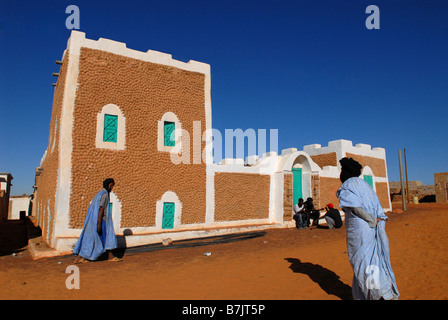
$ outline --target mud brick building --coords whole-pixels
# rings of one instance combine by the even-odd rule
[[[116,234],[124,237],[127,246],[159,242],[167,237],[174,240],[266,228],[293,226],[292,207],[298,198],[313,197],[318,208],[330,202],[338,206],[336,191],[339,187],[339,159],[345,156],[353,157],[364,165],[362,176],[375,189],[384,208],[390,210],[389,191],[385,150],[345,140],[331,141],[327,147],[316,145],[305,146],[302,152],[294,148],[241,159],[223,159],[220,164],[213,163],[212,151],[211,76],[210,65],[195,61],[183,62],[172,59],[171,55],[155,51],[140,52],[127,48],[126,44],[105,39],[89,40],[83,32],[73,31],[64,52],[58,80],[55,88],[48,146],[37,169],[33,212],[48,244],[60,252],[70,252],[80,234],[88,206],[106,178],[112,177],[117,182],[111,195],[111,206]],[[192,160],[194,148],[203,150],[204,160],[191,163],[173,163],[171,154],[189,152]],[[193,133],[199,130],[201,138],[193,148],[189,146],[182,132]]]

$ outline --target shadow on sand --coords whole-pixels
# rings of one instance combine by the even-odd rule
[[[294,258],[285,258],[285,260],[292,264],[288,267],[295,273],[301,273],[309,276],[310,279],[316,283],[328,294],[334,295],[338,297],[343,300],[352,300],[352,296],[351,287],[340,280],[338,275],[332,271],[321,266],[320,265],[307,262],[302,262],[298,259]]]

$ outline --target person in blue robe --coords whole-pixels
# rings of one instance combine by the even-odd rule
[[[114,179],[108,178],[103,183],[103,189],[96,194],[89,207],[86,216],[83,228],[79,238],[73,250],[73,253],[78,256],[74,263],[82,263],[96,260],[101,256],[107,252],[108,258],[109,261],[122,261],[116,256],[115,256],[113,250],[117,248],[117,239],[115,234],[113,222],[109,204],[109,195],[115,184]],[[112,259],[109,259],[110,253],[111,251],[114,256]]]
[[[342,184],[337,194],[341,207],[345,213],[348,257],[354,272],[352,290],[353,300],[385,300],[398,299],[399,295],[394,274],[390,263],[389,244],[385,229],[385,224],[388,219],[373,188],[365,181],[359,177],[361,173],[362,166],[352,158],[344,158],[340,160],[341,168],[340,177]]]

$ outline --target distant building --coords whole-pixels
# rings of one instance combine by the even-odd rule
[[[435,192],[434,185],[423,185],[421,181],[408,181],[407,185],[408,189],[408,200],[412,201],[416,196],[420,202],[435,202]],[[390,194],[392,202],[402,202],[401,186],[401,182],[391,181],[389,182],[390,188]],[[405,184],[405,191],[406,189],[406,182]]]
[[[30,200],[31,196],[29,195],[24,195],[20,196],[10,196],[9,207],[10,207],[8,215],[8,220],[12,220],[25,219],[23,218],[30,215],[30,208],[31,202]]]
[[[10,173],[6,173],[0,172],[0,223],[4,222],[8,219],[9,207],[10,192],[12,184],[10,183],[13,179],[13,177]]]
[[[42,235],[49,245],[61,252],[69,252],[79,237],[90,201],[101,188],[103,180],[111,176],[117,183],[110,195],[115,230],[118,235],[126,235],[126,245],[131,246],[160,242],[167,237],[175,240],[264,228],[293,226],[292,207],[298,198],[314,197],[315,206],[320,208],[331,202],[337,207],[336,191],[340,186],[340,159],[345,156],[354,158],[363,165],[362,178],[374,188],[385,210],[391,210],[385,149],[363,144],[353,145],[351,141],[343,140],[332,141],[325,147],[316,144],[305,146],[303,152],[293,148],[242,159],[223,159],[220,164],[213,164],[211,127],[211,78],[210,65],[195,61],[183,62],[172,59],[171,55],[155,51],[141,52],[126,48],[126,44],[101,38],[97,41],[87,39],[82,32],[72,31],[62,62],[54,95],[48,145],[36,174],[33,213],[42,230]],[[189,154],[192,163],[175,164],[169,156],[178,152]],[[199,139],[188,148],[188,139],[182,132],[182,128],[192,136],[199,134]],[[205,159],[194,162],[196,146],[205,153]]]
[[[440,203],[444,203],[448,202],[448,172],[444,172],[440,173],[435,173],[434,176],[434,184],[436,196],[436,202]]]

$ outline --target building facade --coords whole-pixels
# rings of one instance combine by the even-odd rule
[[[292,204],[298,197],[313,197],[317,207],[332,201],[337,207],[336,191],[339,187],[339,158],[351,156],[364,165],[363,177],[376,189],[384,209],[390,209],[385,150],[364,145],[353,146],[349,140],[331,141],[327,148],[316,145],[306,146],[302,152],[292,149],[283,150],[280,154],[269,152],[260,157],[252,156],[245,159],[223,159],[219,165],[212,162],[211,81],[210,65],[195,61],[183,62],[172,59],[171,55],[155,51],[140,52],[127,48],[126,44],[105,39],[89,40],[83,32],[72,31],[63,58],[58,80],[55,88],[48,147],[36,172],[33,212],[48,244],[60,252],[70,252],[80,234],[90,201],[101,188],[103,180],[110,177],[115,179],[116,184],[111,195],[111,206],[116,233],[124,236],[127,246],[158,242],[165,238],[180,239],[264,228],[292,226]],[[192,161],[178,161],[180,154]]]

